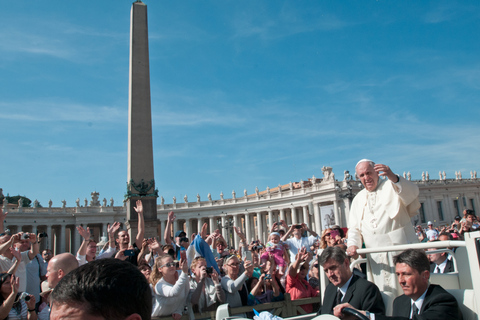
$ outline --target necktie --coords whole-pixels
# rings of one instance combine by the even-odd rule
[[[418,311],[419,311],[415,303],[413,303],[412,308],[412,318],[410,319],[413,319],[413,317],[415,314],[418,315]]]
[[[437,265],[434,273],[441,273],[439,266]]]
[[[336,305],[340,304],[342,303],[343,295],[341,291],[339,290],[337,290],[336,301]]]

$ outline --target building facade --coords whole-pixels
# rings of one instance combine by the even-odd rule
[[[249,193],[245,190],[241,195],[237,195],[234,190],[229,198],[220,193],[220,199],[214,200],[209,194],[203,202],[198,194],[194,202],[189,202],[186,197],[180,202],[166,203],[161,196],[161,204],[157,205],[158,234],[162,240],[166,224],[168,212],[175,211],[176,218],[173,232],[182,229],[188,234],[197,233],[206,222],[210,233],[219,229],[230,245],[237,244],[239,240],[233,229],[233,225],[239,227],[249,240],[259,239],[265,243],[273,223],[284,219],[289,225],[294,224],[305,223],[318,233],[327,226],[336,224],[346,228],[351,201],[356,193],[361,190],[360,181],[356,180],[346,171],[343,180],[337,180],[329,167],[323,167],[322,171],[324,176],[320,179],[313,177],[303,181],[281,185],[261,191],[256,189],[254,193]],[[50,248],[56,253],[67,252],[75,253],[82,242],[75,226],[82,225],[90,228],[93,237],[98,241],[107,234],[107,224],[116,221],[126,224],[127,206],[114,206],[112,199],[108,205],[106,199],[100,202],[98,193],[92,191],[92,199],[89,203],[86,198],[83,203],[78,198],[74,207],[67,207],[65,202],[59,207],[53,207],[51,201],[47,208],[34,207],[24,208],[12,203],[3,208],[9,212],[3,225],[13,232],[22,231],[38,233],[44,231],[48,236],[41,249]],[[422,174],[422,180],[412,180],[420,189],[419,199],[421,203],[419,214],[412,219],[412,223],[426,226],[427,221],[432,221],[436,227],[451,223],[457,215],[463,216],[463,209],[472,209],[477,215],[480,207],[480,182],[476,177],[476,173],[472,172],[470,178],[464,180],[459,173],[454,179],[446,179],[444,174],[437,180],[430,180],[428,175]],[[411,175],[404,175],[409,180]]]

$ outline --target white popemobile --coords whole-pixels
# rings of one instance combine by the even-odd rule
[[[381,252],[400,252],[407,249],[424,249],[433,248],[438,250],[429,250],[426,254],[448,251],[453,258],[454,266],[456,271],[451,273],[430,273],[430,283],[440,285],[455,297],[457,300],[463,315],[463,320],[479,320],[478,315],[480,311],[480,231],[469,233],[465,233],[465,241],[442,241],[385,247],[380,247],[368,249],[358,249],[360,255]],[[308,314],[285,318],[291,320],[323,320],[340,319],[331,315],[325,315]],[[228,305],[222,305],[217,309],[216,316],[216,320],[235,319],[243,319],[235,316],[230,316],[230,312]],[[386,308],[386,315],[392,316],[392,304],[396,296],[389,292],[382,292]],[[322,276],[320,280],[321,285],[320,292],[324,292],[328,281],[322,269],[320,273]],[[357,263],[366,262],[366,259],[358,259],[353,262],[351,266],[352,270]],[[270,310],[274,309],[273,304],[269,309],[267,304],[262,305],[261,310]],[[364,315],[356,314],[353,309],[351,313],[355,315],[360,319],[367,319]],[[234,308],[230,311],[234,313]],[[444,248],[451,248],[451,250]]]

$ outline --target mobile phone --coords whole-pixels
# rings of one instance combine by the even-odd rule
[[[252,261],[252,252],[250,250],[246,250],[248,251],[245,251],[246,259],[247,260]]]
[[[213,267],[206,267],[206,273],[210,275],[211,274],[213,273]]]
[[[134,256],[134,250],[125,250],[124,253],[125,256]]]

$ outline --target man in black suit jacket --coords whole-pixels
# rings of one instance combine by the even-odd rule
[[[448,259],[448,252],[441,252],[439,253],[429,254],[428,257],[431,263],[430,266],[430,273],[447,273],[454,272],[454,265],[452,260]],[[428,251],[437,250],[435,249],[429,249]]]
[[[396,256],[394,259],[398,280],[404,292],[404,294],[396,298],[393,304],[393,316],[390,317],[378,314],[374,314],[375,320],[405,320],[409,319],[418,320],[464,320],[457,303],[456,299],[439,285],[430,285],[428,281],[430,276],[429,265],[429,261],[424,251],[420,250],[409,249]],[[342,315],[341,309],[345,307],[352,307],[346,303],[336,307],[334,315],[338,317]],[[365,311],[359,311],[372,320],[373,315]],[[348,319],[347,316],[342,319]]]
[[[373,313],[385,314],[385,309],[381,294],[376,285],[356,275],[353,275],[349,267],[349,260],[344,250],[339,247],[327,247],[322,253],[319,258],[319,263],[323,268],[329,279],[330,283],[325,290],[323,304],[317,314],[333,314],[333,308],[339,303],[348,303],[357,308],[363,310],[367,310]]]

